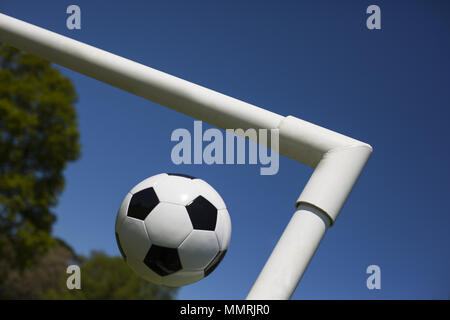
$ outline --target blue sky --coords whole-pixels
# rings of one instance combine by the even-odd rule
[[[293,296],[298,299],[448,299],[450,283],[449,226],[450,157],[448,146],[450,109],[450,3],[445,1],[128,1],[44,1],[1,0],[1,12],[98,47],[283,115],[293,115],[369,143],[375,148],[373,154],[334,226],[329,230]],[[180,290],[179,299],[239,299],[245,297],[294,211],[294,203],[313,170],[281,156],[279,174],[272,176],[259,176],[259,165],[173,165],[169,156],[175,143],[169,140],[175,128],[193,128],[193,119],[66,69],[61,68],[74,82],[79,98],[77,105],[82,145],[82,158],[68,167],[65,173],[67,185],[56,210],[58,219],[53,231],[81,253],[88,254],[93,248],[119,255],[114,236],[115,215],[125,193],[144,178],[162,172],[178,172],[200,177],[216,188],[225,200],[231,216],[233,229],[229,251],[219,267],[207,278]],[[371,31],[365,27],[366,9],[371,3],[381,6],[382,30]],[[382,275],[381,290],[371,291],[366,288],[366,267],[372,264],[380,265]],[[66,7],[78,3],[82,12],[82,30],[66,29]]]

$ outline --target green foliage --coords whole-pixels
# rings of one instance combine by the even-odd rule
[[[124,261],[121,257],[110,257],[103,253],[99,252],[92,252],[90,258],[81,258],[81,290],[74,289],[72,290],[67,289],[65,279],[57,290],[52,288],[42,297],[50,299],[148,299],[172,299],[175,295],[178,289],[159,286],[150,283],[137,276]]]
[[[22,269],[33,264],[37,257],[45,253],[54,243],[51,234],[51,227],[55,220],[55,215],[51,210],[57,203],[58,197],[64,187],[64,179],[63,172],[68,162],[76,160],[80,153],[79,137],[76,112],[74,107],[77,97],[72,83],[47,61],[4,45],[0,45],[0,253],[0,260],[2,256],[2,249],[7,242],[14,247],[14,260],[9,263]]]

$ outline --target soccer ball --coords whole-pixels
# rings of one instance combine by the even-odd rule
[[[138,275],[155,284],[177,287],[189,284],[198,281],[211,273],[223,258],[228,248],[231,234],[231,221],[224,202],[218,193],[207,183],[200,179],[185,175],[163,173],[148,178],[136,185],[125,197],[118,212],[115,226],[116,238],[119,249],[123,257],[128,264]]]

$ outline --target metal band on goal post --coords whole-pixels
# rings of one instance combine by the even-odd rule
[[[238,128],[245,130],[250,128],[279,130],[279,153],[314,168],[314,172],[296,202],[296,210],[248,295],[246,299],[289,299],[294,291],[326,231],[334,222],[372,152],[370,145],[292,116],[283,116],[219,93],[113,54],[0,13],[0,41],[136,95],[170,108],[223,129]]]

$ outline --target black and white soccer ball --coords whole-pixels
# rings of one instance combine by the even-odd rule
[[[231,234],[231,223],[229,214],[222,198],[209,184],[200,179],[185,175],[163,173],[148,178],[136,185],[125,197],[118,212],[115,227],[117,244],[123,257],[131,268],[139,275],[152,283],[174,287],[182,286],[198,281],[211,273],[223,258],[228,248]]]

